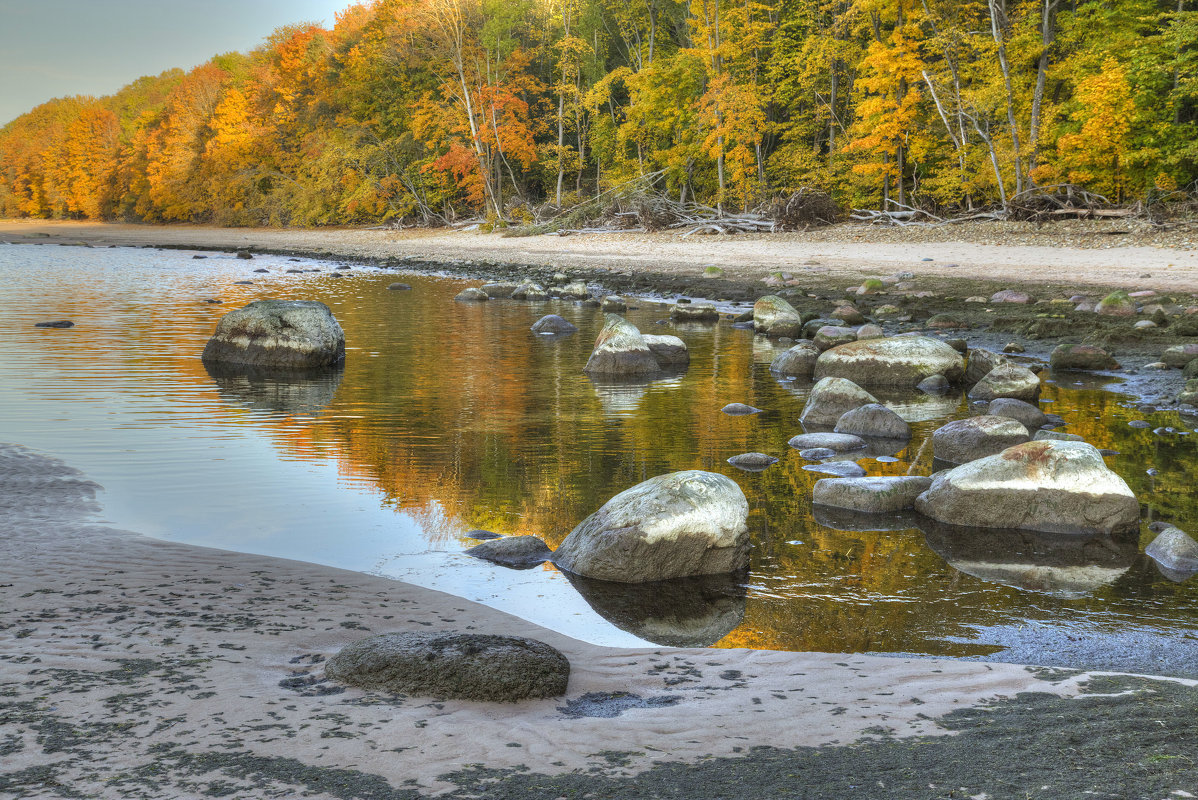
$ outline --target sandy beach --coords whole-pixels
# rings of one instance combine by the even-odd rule
[[[1130,232],[1106,223],[1061,223],[1045,228],[1026,223],[1000,223],[962,227],[889,229],[845,224],[806,233],[682,237],[679,233],[515,237],[443,230],[285,229],[239,229],[175,225],[161,226],[21,220],[0,222],[0,240],[107,245],[242,248],[364,259],[479,260],[502,264],[586,268],[698,276],[711,265],[722,267],[730,279],[757,280],[774,271],[813,272],[832,278],[854,280],[902,271],[945,280],[978,280],[1025,285],[1031,283],[1065,284],[1080,287],[1144,287],[1173,292],[1198,292],[1198,233],[1171,233],[1148,229]]]
[[[357,572],[162,541],[100,524],[104,490],[56,456],[0,443],[0,757],[0,798],[415,798],[434,796],[457,798],[1166,798],[1198,795],[1198,680],[948,660],[743,650],[606,648],[591,645],[451,595]],[[470,233],[321,230],[288,231],[0,221],[0,240],[68,244],[242,248],[366,259],[464,260],[697,275],[710,263],[754,282],[774,270],[818,267],[835,280],[903,271],[944,279],[967,278],[1140,288],[1147,282],[1172,292],[1198,292],[1198,255],[1183,238],[1129,234],[1130,246],[1103,247],[1113,236],[1077,227],[1068,247],[1055,247],[1035,231],[1010,232],[1010,245],[890,232],[868,242],[852,242],[853,232],[681,240],[677,235],[508,238]],[[401,697],[340,686],[324,677],[324,662],[348,643],[377,633],[434,630],[532,636],[560,650],[571,663],[570,685],[562,698],[502,704]]]

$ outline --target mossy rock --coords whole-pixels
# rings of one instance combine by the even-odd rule
[[[1135,303],[1124,290],[1118,290],[1106,296],[1094,309],[1099,315],[1116,316],[1135,316]]]
[[[704,271],[704,277],[724,277],[725,272],[722,268],[715,266],[709,266]]]

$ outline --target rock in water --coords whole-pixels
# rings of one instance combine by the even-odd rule
[[[1050,356],[1050,365],[1052,369],[1071,370],[1112,370],[1120,368],[1118,362],[1107,352],[1101,348],[1089,345],[1073,345],[1063,344],[1054,349]]]
[[[721,409],[722,413],[731,416],[746,416],[761,413],[762,410],[743,403],[730,403]]]
[[[808,397],[800,418],[804,424],[834,426],[843,414],[853,409],[869,404],[878,403],[877,398],[849,380],[837,377],[824,377],[816,383]]]
[[[813,503],[867,513],[891,513],[914,508],[915,499],[930,487],[932,481],[929,477],[915,476],[893,477],[830,478],[818,480],[814,488]]]
[[[770,365],[770,370],[773,374],[783,377],[788,377],[810,379],[813,375],[816,362],[820,354],[820,350],[813,343],[804,341],[799,343],[774,358]]]
[[[468,288],[463,290],[453,299],[458,302],[484,302],[490,299],[486,292],[479,288]]]
[[[690,361],[689,351],[683,340],[676,336],[643,334],[642,338],[662,368],[674,368],[687,366]]]
[[[1033,437],[1033,441],[1068,441],[1081,442],[1085,439],[1080,435],[1051,430],[1038,430]]]
[[[481,289],[490,299],[504,299],[511,298],[515,290],[521,286],[519,284],[508,282],[493,282],[482,285]]]
[[[909,439],[911,435],[910,425],[892,410],[880,404],[875,403],[862,406],[847,412],[838,419],[834,429],[836,433],[850,434],[855,436],[891,439]]]
[[[937,374],[924,379],[916,385],[916,389],[926,394],[933,395],[941,395],[946,393],[951,389],[951,385],[947,379],[942,375]]]
[[[531,326],[530,330],[535,333],[542,334],[557,334],[572,333],[577,331],[577,327],[558,315],[550,314],[544,316]]]
[[[866,473],[864,469],[856,462],[844,460],[837,460],[818,464],[804,465],[803,470],[814,472],[852,478],[864,477]]]
[[[1010,447],[1028,442],[1031,438],[1029,430],[1012,418],[985,415],[950,422],[933,433],[933,450],[935,458],[955,464],[962,464],[999,453]]]
[[[918,512],[942,522],[982,528],[1013,528],[1062,533],[1113,533],[1134,530],[1139,526],[1139,504],[1124,480],[1107,468],[1099,451],[1088,443],[1041,441],[1025,443],[937,474],[930,488],[915,501]]]
[[[465,554],[504,566],[516,569],[526,569],[539,565],[552,557],[552,552],[541,538],[529,535],[498,538],[487,541],[466,550]]]
[[[866,448],[867,442],[859,436],[841,433],[811,433],[794,436],[788,442],[790,447],[800,451],[817,450],[828,450],[830,455],[845,452],[851,452]]]
[[[719,315],[714,305],[710,304],[675,304],[671,310],[670,319],[679,322],[715,322],[719,320]]]
[[[1038,376],[1030,370],[1014,364],[1005,364],[992,370],[969,391],[970,399],[989,401],[1001,398],[1012,398],[1035,404],[1039,400],[1041,386]]]
[[[755,330],[767,336],[778,337],[799,338],[803,326],[800,314],[783,298],[773,295],[767,295],[758,299],[754,305],[753,318]]]
[[[758,472],[764,470],[778,461],[780,459],[761,453],[754,452],[737,455],[727,459],[727,463],[742,470],[752,472]]]
[[[560,696],[566,692],[570,669],[569,661],[557,649],[537,640],[520,637],[448,632],[406,632],[375,636],[349,644],[327,662],[325,672],[330,679],[353,686],[415,696],[500,702]]]
[[[703,471],[691,470],[654,477],[615,496],[581,523],[568,535],[554,554],[553,562],[563,570],[597,579],[629,583],[648,582],[684,576],[733,572],[748,564],[747,499],[737,484],[727,477]]]
[[[300,369],[327,367],[343,361],[345,356],[345,341],[342,329],[325,303],[314,301],[260,300],[224,315],[203,351],[202,358],[205,362],[238,364],[268,368]]]
[[[1178,528],[1170,526],[1161,531],[1145,550],[1146,554],[1163,567],[1176,573],[1191,573],[1198,572],[1198,542]]]
[[[591,375],[620,376],[652,375],[660,371],[660,364],[637,328],[618,315],[607,314],[605,325],[597,338],[594,349],[583,371]]]
[[[813,343],[822,352],[857,340],[856,329],[850,327],[834,326],[824,326],[818,329],[813,339]]]
[[[1009,398],[1000,398],[990,403],[988,410],[988,415],[1006,417],[1017,421],[1030,431],[1034,431],[1049,422],[1049,418],[1038,407],[1020,400]]]
[[[1009,359],[1002,355],[978,347],[970,351],[964,381],[967,386],[971,386],[977,383],[994,369],[1001,365],[1009,363]]]
[[[600,307],[603,312],[610,313],[622,313],[627,311],[627,302],[620,296],[611,295],[603,298]]]
[[[822,354],[816,364],[815,378],[835,377],[847,379],[861,386],[873,386],[913,388],[925,379],[934,375],[944,376],[950,383],[959,383],[965,375],[965,364],[960,354],[941,340],[920,336],[872,339],[841,345]]]
[[[64,329],[73,327],[74,323],[69,320],[59,320],[55,321],[51,321],[35,323],[33,327],[46,328],[53,328]]]

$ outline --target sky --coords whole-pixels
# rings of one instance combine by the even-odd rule
[[[222,52],[251,50],[278,26],[304,21],[333,25],[334,13],[352,4],[351,0],[0,0],[0,126],[52,98],[75,95],[108,96],[140,76],[157,74],[174,66],[187,70]]]

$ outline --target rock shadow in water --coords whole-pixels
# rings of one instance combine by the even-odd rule
[[[205,369],[219,388],[221,396],[235,401],[257,411],[293,415],[316,414],[324,410],[334,398],[344,372],[342,365],[312,370],[268,370],[233,364],[204,362]]]
[[[595,611],[617,627],[653,643],[676,647],[707,647],[717,642],[741,624],[745,613],[747,571],[720,575],[703,576],[634,584],[596,580],[562,571],[566,577]]]
[[[921,516],[919,527],[923,530],[928,546],[955,569],[984,581],[1068,599],[1084,597],[1114,582],[1132,567],[1139,555],[1138,540],[1135,534],[1122,536],[1054,534],[1023,530],[966,527],[946,524]]]
[[[817,504],[812,504],[813,518],[821,526],[835,530],[851,532],[890,532],[910,530],[919,530],[922,516],[912,511],[904,511],[892,513],[869,513]]]

